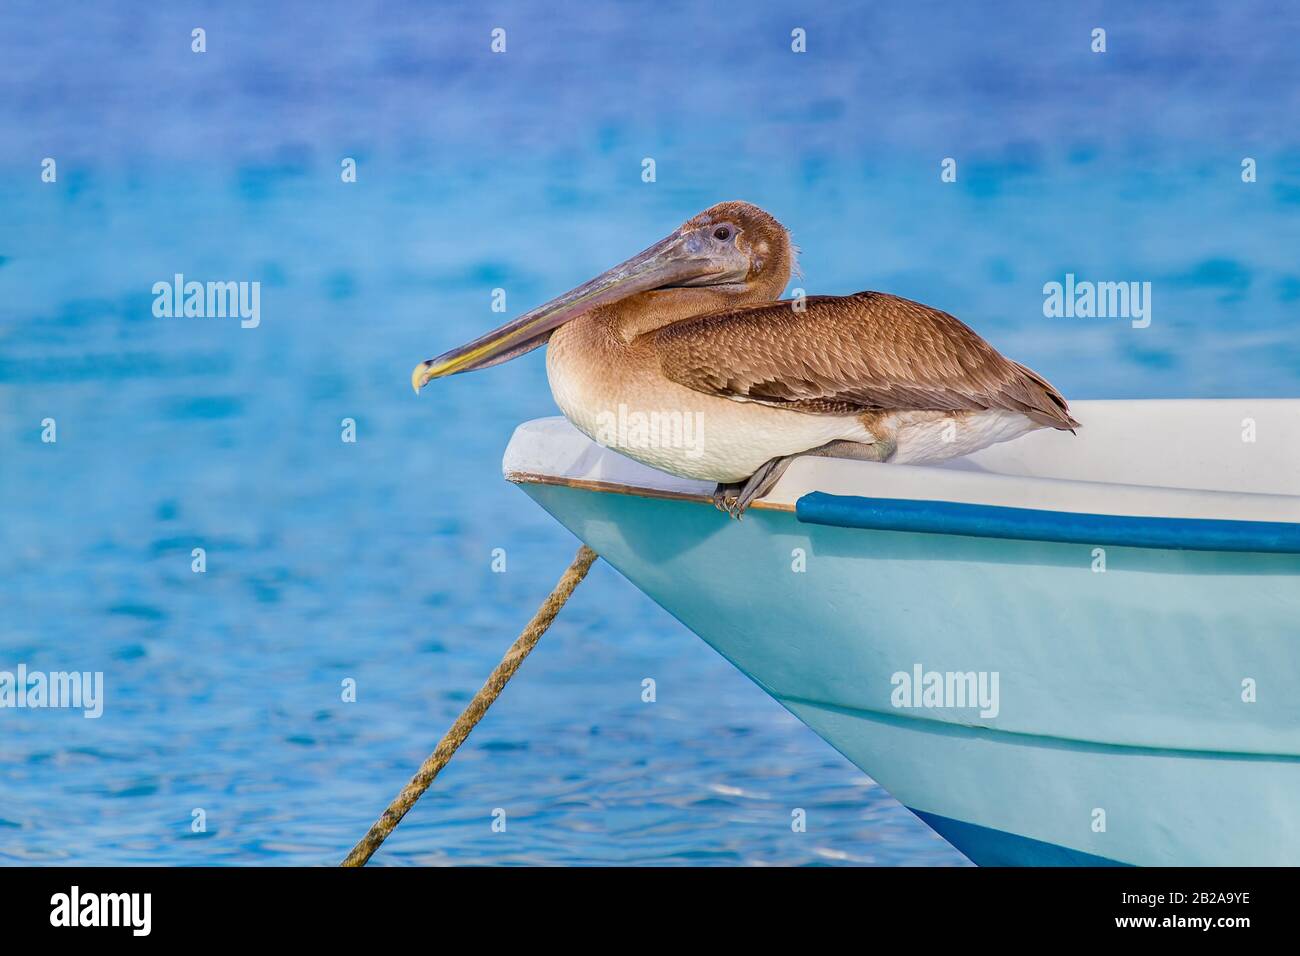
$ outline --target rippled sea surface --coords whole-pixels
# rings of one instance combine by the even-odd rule
[[[411,395],[411,366],[498,323],[490,293],[503,287],[514,315],[642,248],[711,202],[740,197],[767,207],[794,231],[809,292],[895,291],[953,312],[1074,397],[1300,395],[1300,25],[1290,4],[955,5],[878,2],[812,14],[801,3],[643,3],[602,12],[584,4],[480,4],[40,5],[14,2],[0,14],[0,669],[103,671],[107,690],[102,719],[62,711],[0,709],[0,860],[7,863],[326,864],[339,860],[434,745],[571,558],[577,542],[500,476],[500,455],[516,422],[554,413],[540,354]],[[964,864],[964,860],[861,773],[610,569],[598,564],[507,692],[378,856],[382,864]],[[1152,282],[1152,323],[1043,317],[1042,285],[1065,276]],[[261,324],[153,316],[151,286],[173,277],[261,282]],[[1107,53],[1089,51],[1094,26],[1108,29]],[[493,27],[507,30],[507,53],[488,51]],[[958,160],[958,182],[939,182],[944,157]],[[342,158],[357,160],[357,183],[340,182]],[[793,28],[806,29],[808,53],[790,52]],[[807,833],[790,831],[793,807],[807,810]],[[641,702],[642,678],[657,680],[657,702]],[[1242,158],[1256,160],[1258,182],[1241,182]],[[193,28],[206,29],[207,53],[190,51]],[[207,549],[207,573],[190,571],[195,547]],[[491,572],[492,549],[506,549],[507,573]],[[43,158],[57,160],[57,182],[40,181]],[[356,421],[357,442],[340,441],[342,419]],[[57,443],[42,442],[43,419],[57,422]],[[655,159],[656,182],[642,182],[643,159]]]

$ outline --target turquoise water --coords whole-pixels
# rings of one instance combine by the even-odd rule
[[[411,366],[500,322],[489,306],[497,287],[514,315],[635,252],[711,202],[740,197],[767,207],[793,230],[809,292],[894,291],[954,312],[1073,397],[1300,395],[1300,132],[1300,21],[1288,5],[1097,4],[1086,10],[881,3],[817,14],[789,4],[638,4],[603,13],[577,6],[375,5],[336,2],[287,9],[9,4],[0,16],[0,669],[103,671],[105,714],[0,708],[0,859],[8,863],[332,863],[342,856],[430,750],[571,558],[576,542],[500,476],[500,457],[514,423],[554,412],[540,354],[411,394]],[[606,567],[598,566],[493,711],[377,858],[382,863],[749,863],[961,864],[962,858],[720,658]],[[1152,321],[1044,318],[1042,286],[1069,273],[1093,280],[1152,282]],[[261,282],[261,322],[154,317],[152,285],[174,276]],[[1108,52],[1089,52],[1089,30],[1107,26]],[[494,26],[507,28],[507,53],[488,52]],[[958,182],[940,183],[942,158],[958,160]],[[793,27],[807,30],[808,53],[789,52]],[[357,183],[340,182],[341,158],[357,160]],[[207,29],[207,53],[190,52],[193,27]],[[1258,182],[1241,182],[1242,157],[1257,160]],[[807,833],[791,832],[791,809],[807,810]],[[207,573],[190,571],[194,547],[207,549]],[[57,160],[57,182],[41,182],[42,158]],[[356,420],[357,442],[340,441],[342,419]],[[643,678],[656,679],[657,702],[641,702]],[[41,442],[43,419],[57,421],[57,443]],[[656,182],[641,181],[644,158],[656,160]],[[344,679],[356,680],[357,701],[340,700]]]

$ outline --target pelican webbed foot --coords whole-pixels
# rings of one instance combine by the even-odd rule
[[[738,520],[755,500],[764,496],[771,490],[791,463],[799,456],[795,455],[774,458],[765,463],[744,482],[730,483],[720,483],[714,491],[713,500],[716,507]]]
[[[732,507],[739,496],[743,483],[718,483],[712,495],[713,504],[718,510],[731,513]]]
[[[769,493],[793,461],[802,456],[828,457],[887,462],[896,451],[896,442],[882,439],[871,444],[844,440],[837,440],[799,454],[774,458],[765,463],[744,482],[719,483],[713,492],[713,504],[739,521],[753,502]]]

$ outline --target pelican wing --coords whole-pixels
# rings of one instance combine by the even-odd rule
[[[1004,357],[967,326],[947,313],[892,295],[864,292],[844,297],[816,296],[806,298],[806,311],[796,312],[791,301],[707,314],[676,322],[644,335],[658,356],[665,376],[696,391],[816,414],[845,414],[875,410],[1005,410],[1021,412],[1042,425],[1068,430],[1076,426],[1063,397],[1036,373]]]

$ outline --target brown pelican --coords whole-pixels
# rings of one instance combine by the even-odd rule
[[[411,380],[417,392],[431,379],[499,364],[549,342],[546,367],[553,396],[567,418],[592,439],[662,471],[718,483],[713,501],[735,517],[769,491],[794,457],[816,455],[908,463],[933,462],[968,453],[1043,427],[1072,430],[1077,426],[1063,397],[1041,376],[1000,354],[967,326],[947,313],[896,296],[873,292],[777,301],[791,278],[795,252],[786,229],[766,211],[745,202],[725,202],[706,209],[642,253],[495,330],[417,366]],[[633,438],[610,423],[632,416],[638,424]],[[691,441],[682,441],[684,421]]]

